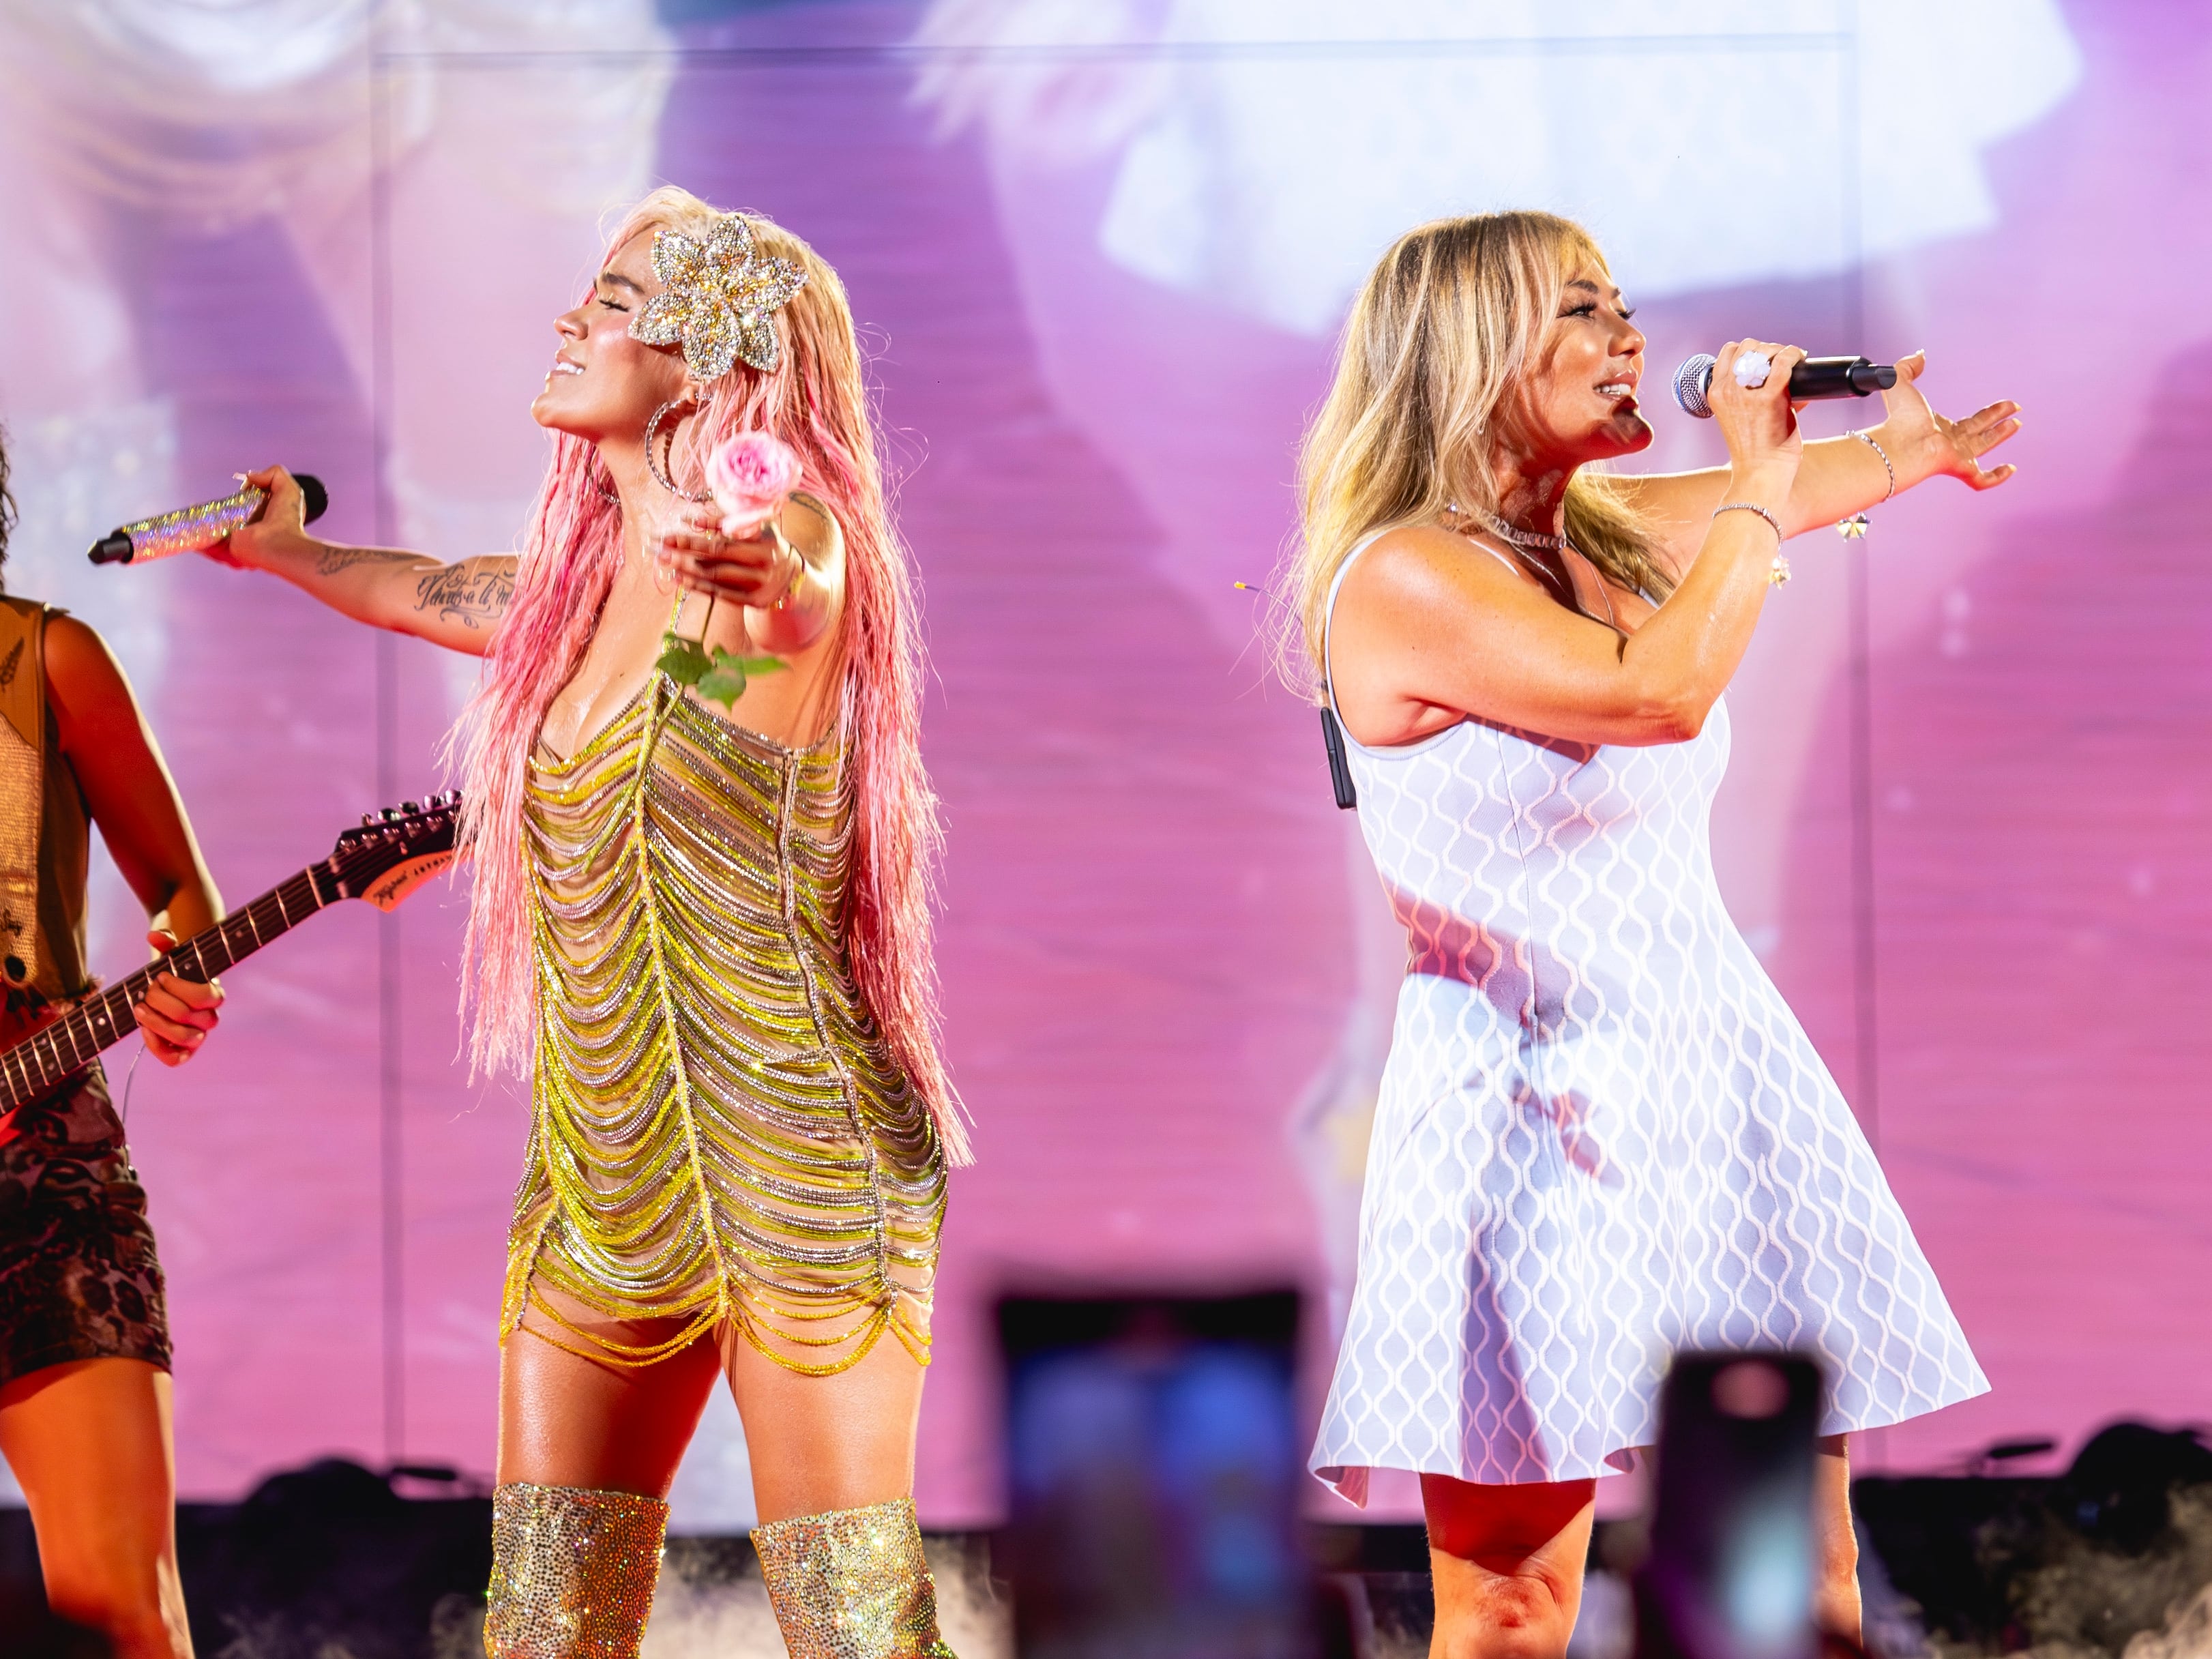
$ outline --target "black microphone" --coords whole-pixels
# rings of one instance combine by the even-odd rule
[[[267,491],[248,484],[230,496],[179,508],[118,527],[90,548],[88,557],[94,564],[143,562],[179,553],[204,550],[253,520],[267,499]],[[313,522],[328,509],[328,493],[318,477],[302,472],[293,477],[303,496],[303,521]]]
[[[1794,366],[1789,378],[1789,398],[1796,402],[1867,396],[1893,388],[1898,381],[1894,365],[1875,365],[1863,356],[1804,358]],[[1711,418],[1713,413],[1706,395],[1717,361],[1712,355],[1702,353],[1684,362],[1673,379],[1676,402],[1685,412],[1698,418]]]

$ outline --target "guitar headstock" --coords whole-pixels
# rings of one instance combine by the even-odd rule
[[[358,897],[388,913],[418,887],[445,869],[453,860],[461,799],[459,792],[447,792],[420,803],[410,801],[364,817],[361,826],[346,830],[338,838],[330,862],[341,896]]]

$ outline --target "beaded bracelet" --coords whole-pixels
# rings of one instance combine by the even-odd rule
[[[1751,502],[1729,502],[1717,507],[1711,516],[1716,520],[1723,513],[1732,511],[1748,511],[1755,514],[1766,521],[1774,531],[1778,539],[1778,550],[1769,573],[1769,584],[1778,586],[1785,584],[1792,578],[1790,566],[1779,550],[1784,535],[1777,516],[1765,507]]]
[[[1884,502],[1894,496],[1896,487],[1896,477],[1893,465],[1882,447],[1867,430],[1853,428],[1845,434],[1856,439],[1869,446],[1881,461],[1888,479],[1888,486],[1883,499]]]

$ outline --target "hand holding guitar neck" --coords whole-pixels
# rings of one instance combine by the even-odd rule
[[[20,1136],[21,1109],[46,1098],[107,1048],[141,1028],[137,1011],[158,979],[210,988],[216,975],[247,957],[308,917],[343,899],[361,899],[386,912],[453,862],[460,796],[449,793],[365,817],[362,825],[342,833],[331,854],[111,987],[94,992],[0,1053],[0,1146]]]
[[[133,1008],[146,1049],[161,1063],[173,1067],[191,1056],[216,1026],[224,994],[219,982],[192,981],[167,971],[158,973],[149,981],[146,997]],[[166,956],[175,950],[179,941],[164,928],[149,932],[148,943]]]

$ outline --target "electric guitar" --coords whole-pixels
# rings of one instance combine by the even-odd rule
[[[164,971],[205,983],[318,912],[341,900],[359,898],[386,912],[453,862],[460,796],[452,792],[363,817],[362,823],[341,834],[330,857],[305,869],[115,984],[51,1011],[49,1021],[0,1052],[0,1145],[18,1137],[17,1110],[49,1095],[105,1050],[138,1029],[134,1009],[144,998],[153,978]]]

